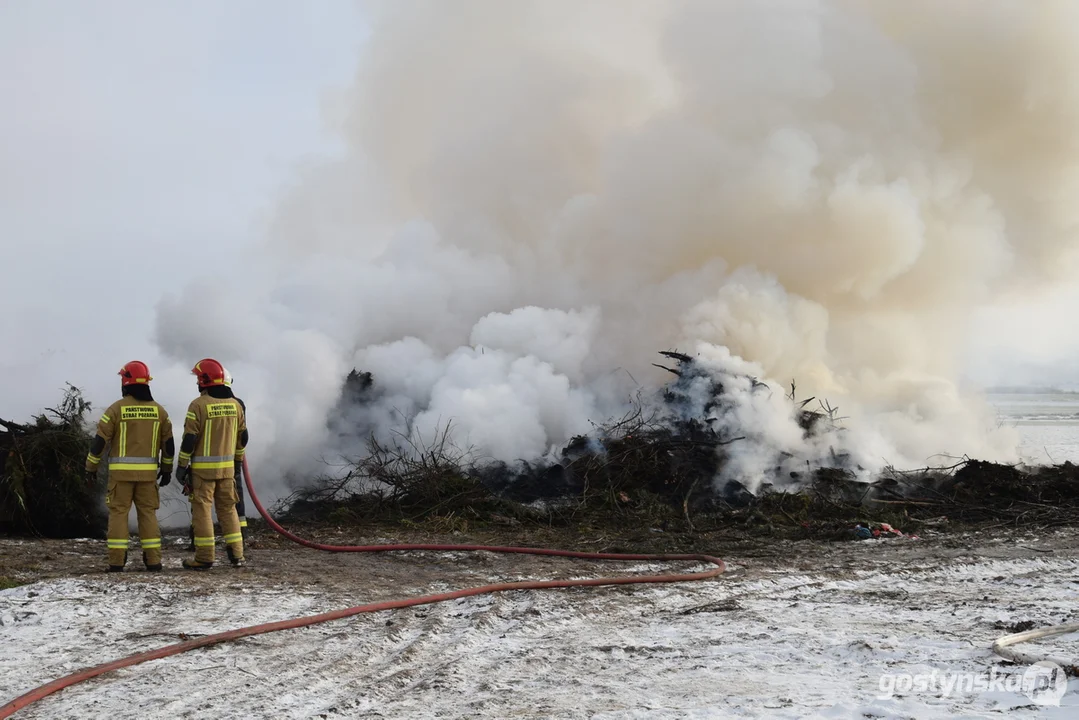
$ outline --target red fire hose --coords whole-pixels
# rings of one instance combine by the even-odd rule
[[[33,689],[0,708],[0,720],[7,718],[34,702],[63,689],[118,669],[245,637],[282,630],[298,628],[366,613],[434,603],[471,596],[513,590],[525,590],[646,583],[665,583],[707,579],[720,575],[727,568],[721,559],[701,554],[632,554],[584,552],[539,548],[467,545],[411,544],[344,546],[323,544],[304,539],[286,530],[275,521],[261,503],[254,489],[245,458],[243,467],[250,498],[269,526],[288,539],[310,548],[332,552],[442,551],[479,551],[554,556],[583,559],[630,561],[693,561],[715,564],[715,569],[695,573],[616,577],[570,580],[528,581],[491,584],[444,593],[369,604],[303,617],[240,628],[174,644],[81,670]]]

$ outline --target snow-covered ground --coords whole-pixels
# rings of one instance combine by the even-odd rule
[[[987,673],[993,668],[1021,676],[1026,667],[1009,667],[987,651],[993,639],[1007,633],[993,623],[1031,619],[1039,626],[1072,621],[1079,602],[1079,560],[1074,552],[1022,549],[1027,541],[1011,539],[981,544],[975,552],[919,553],[905,548],[932,541],[889,540],[848,543],[818,563],[739,559],[717,580],[674,585],[511,593],[362,616],[303,629],[265,635],[128,668],[56,694],[15,715],[20,718],[311,718],[390,717],[719,718],[732,717],[829,718],[1076,717],[1079,713],[1079,680],[1073,679],[1060,707],[1034,705],[1022,692],[908,691],[880,698],[900,673]],[[320,590],[245,581],[223,569],[220,586],[209,592],[174,575],[49,580],[0,592],[0,700],[6,701],[37,685],[77,669],[200,634],[338,608],[407,592],[388,587],[375,594],[361,586],[350,596],[338,586]],[[1053,639],[1054,654],[1079,656],[1077,637]],[[497,558],[491,580],[515,575],[513,563]]]
[[[1079,394],[1038,392],[991,393],[987,399],[996,408],[1001,423],[1014,428],[1020,437],[1019,453],[1021,461],[1033,464],[1054,464],[1068,461],[1079,464]]]

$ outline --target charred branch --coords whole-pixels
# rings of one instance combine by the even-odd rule
[[[662,365],[656,363],[652,363],[653,366],[667,371],[681,378],[682,373],[678,370]]]
[[[677,360],[681,363],[686,364],[690,364],[694,361],[692,357],[683,353],[672,351],[661,351],[658,353],[668,358]]]

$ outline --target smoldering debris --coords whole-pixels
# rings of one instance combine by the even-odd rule
[[[830,464],[821,466],[775,447],[764,453],[759,445],[746,451],[743,447],[754,443],[753,430],[740,424],[739,407],[745,400],[728,389],[727,379],[684,353],[665,351],[660,354],[674,362],[674,367],[662,366],[676,377],[651,398],[636,397],[628,414],[595,428],[591,434],[576,436],[563,448],[557,461],[511,467],[506,464],[482,469],[486,484],[504,497],[525,502],[564,496],[567,491],[587,494],[597,488],[615,494],[642,491],[678,502],[684,511],[718,497],[735,502],[748,493],[746,484],[729,476],[727,470],[740,455],[771,456],[760,477],[753,478],[753,486],[784,486],[801,482],[806,473],[813,474],[823,470],[852,476],[857,467],[849,466],[849,457],[829,449]],[[790,412],[806,438],[838,440],[841,429],[834,421],[834,411],[824,412],[808,409],[809,400],[795,404],[791,395]],[[752,377],[738,378],[750,393],[773,393],[774,389]]]
[[[351,461],[354,478],[385,483],[386,465],[408,464],[408,458],[453,457],[461,473],[474,477],[497,496],[523,503],[589,493],[600,486],[608,492],[646,491],[660,497],[677,496],[685,506],[691,496],[710,497],[717,488],[728,495],[737,494],[749,483],[729,477],[731,466],[745,466],[747,457],[759,471],[751,485],[783,486],[804,481],[804,476],[822,470],[851,474],[862,469],[850,463],[848,454],[835,451],[842,432],[832,408],[820,402],[821,410],[811,409],[813,398],[795,403],[794,390],[778,405],[766,405],[764,411],[790,415],[782,419],[797,427],[802,440],[813,440],[811,457],[800,457],[790,450],[773,446],[774,432],[755,426],[774,422],[773,418],[759,419],[761,408],[752,408],[754,394],[773,394],[777,390],[757,379],[720,370],[681,352],[663,351],[667,370],[676,377],[650,396],[639,389],[624,416],[594,426],[588,434],[574,436],[561,450],[540,460],[496,461],[475,456],[471,449],[457,448],[449,424],[428,442],[409,428],[387,438],[368,425],[355,426],[355,418],[368,418],[369,414],[352,412],[353,407],[379,401],[377,382],[369,372],[351,371],[343,384],[339,400],[328,421],[329,430],[340,440],[363,438],[364,455]]]
[[[887,523],[904,529],[979,524],[1035,525],[1079,522],[1079,468],[1067,465],[1051,468],[1023,468],[962,458],[947,466],[907,472],[889,468],[871,477],[843,449],[847,441],[842,417],[825,399],[797,399],[795,385],[775,403],[777,389],[752,377],[726,375],[684,353],[662,352],[664,367],[674,378],[651,395],[639,390],[625,415],[595,426],[541,461],[489,461],[454,443],[452,424],[446,424],[432,442],[404,432],[387,439],[369,434],[361,456],[348,461],[345,473],[322,477],[282,502],[293,519],[330,519],[339,524],[385,518],[442,530],[489,524],[648,526],[656,530],[702,532],[732,530],[789,537],[854,538],[857,524]],[[784,408],[799,431],[802,454],[764,444],[775,433],[762,433],[745,407],[756,395],[769,396],[768,409]],[[351,372],[329,425],[346,436],[349,403],[377,401],[378,381],[368,373]],[[762,469],[758,477],[737,475],[746,466]]]

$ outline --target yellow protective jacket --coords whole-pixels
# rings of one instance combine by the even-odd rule
[[[231,478],[235,476],[234,465],[242,461],[246,439],[246,421],[244,408],[234,397],[218,398],[204,392],[189,405],[184,426],[184,441],[179,454],[179,467],[190,467],[192,473],[204,479],[211,480]]]
[[[173,430],[169,415],[161,405],[152,400],[141,400],[126,396],[111,405],[102,415],[97,426],[97,437],[86,459],[85,469],[92,472],[98,469],[105,445],[109,445],[108,466],[110,478],[125,481],[155,481],[160,469],[172,469]]]

